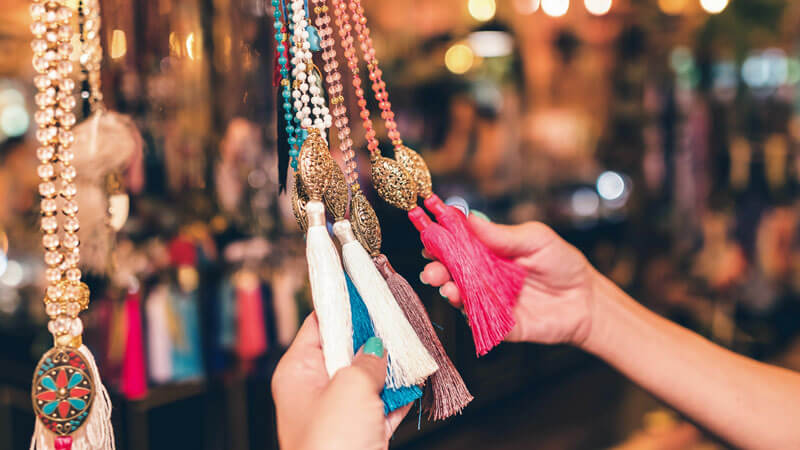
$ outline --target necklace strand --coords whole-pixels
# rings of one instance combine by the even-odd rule
[[[71,129],[77,120],[72,111],[77,103],[73,93],[76,84],[70,77],[74,66],[70,60],[72,31],[70,24],[72,12],[69,8],[53,0],[41,1],[31,4],[30,11],[33,21],[31,28],[34,38],[32,48],[34,52],[33,65],[37,73],[34,82],[38,90],[35,99],[38,109],[34,118],[38,126],[36,137],[40,145],[35,152],[41,164],[37,167],[37,173],[40,177],[39,192],[42,197],[41,205],[44,257],[46,266],[45,275],[48,286],[46,290],[46,311],[51,320],[47,327],[56,338],[67,335],[78,337],[82,332],[82,324],[77,314],[88,305],[88,290],[81,282],[81,273],[79,269],[78,209],[75,199],[77,188],[75,184],[76,171],[72,164],[74,154],[70,147],[75,139]],[[61,213],[64,217],[62,233],[59,237],[58,199],[61,195]]]

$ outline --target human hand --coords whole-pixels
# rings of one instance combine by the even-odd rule
[[[351,365],[339,370],[332,379],[328,377],[324,362],[316,316],[313,312],[305,320],[294,341],[280,361],[272,378],[272,390],[276,409],[278,436],[281,448],[285,450],[340,449],[357,449],[380,450],[388,448],[388,441],[411,407],[408,405],[385,416],[383,403],[379,395],[384,385],[387,367],[387,358],[380,338],[370,338],[355,357]]]
[[[525,341],[550,344],[567,343],[582,346],[587,340],[591,330],[595,285],[598,275],[581,252],[558,236],[554,231],[542,223],[530,222],[515,226],[497,225],[470,213],[469,223],[476,236],[492,251],[515,262],[527,270],[527,275],[516,306],[513,312],[516,324],[506,339],[510,341]],[[442,262],[434,261],[427,265],[420,276],[421,282],[440,287],[440,294],[457,307],[462,307],[459,291]]]

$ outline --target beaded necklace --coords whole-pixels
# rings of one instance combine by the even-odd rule
[[[87,441],[84,448],[101,449],[113,447],[113,434],[110,423],[110,403],[92,355],[82,343],[83,323],[77,315],[88,307],[90,293],[87,285],[81,282],[80,259],[75,178],[77,174],[72,162],[75,156],[71,148],[74,141],[72,129],[77,120],[72,111],[77,104],[73,92],[75,84],[71,77],[73,65],[69,58],[72,51],[72,10],[60,2],[52,0],[35,0],[31,6],[33,65],[38,75],[33,79],[38,91],[35,97],[38,148],[36,154],[40,162],[37,171],[42,180],[38,190],[42,197],[41,206],[45,270],[47,285],[44,301],[49,318],[48,329],[54,337],[54,346],[41,359],[34,373],[32,389],[33,408],[37,418],[31,449],[57,448],[67,450],[72,446],[73,438]],[[58,199],[60,194],[63,224],[59,224]]]
[[[344,0],[332,0],[343,47],[352,73],[372,161],[373,181],[379,194],[389,203],[406,211],[417,229],[426,248],[447,267],[462,295],[474,338],[477,355],[482,355],[501,342],[514,326],[512,310],[524,280],[525,272],[520,266],[493,254],[473,233],[463,214],[445,204],[433,193],[430,173],[425,162],[419,154],[404,145],[397,127],[368,26],[360,0],[349,0],[349,15]],[[358,71],[358,63],[353,46],[352,29],[357,33],[364,60],[367,66],[372,89],[394,149],[394,161],[382,157],[370,120]],[[439,223],[433,223],[425,212],[417,206],[417,196],[422,198],[427,209],[433,213]]]
[[[349,121],[342,95],[343,88],[334,46],[333,32],[329,25],[331,20],[324,0],[314,0],[317,26],[320,32],[325,73],[329,96],[333,108],[334,122],[339,131],[340,149],[345,159],[345,177],[351,192],[351,205],[350,216],[356,236],[365,248],[370,251],[374,263],[386,281],[394,297],[419,338],[440,368],[429,379],[431,389],[426,391],[432,396],[432,401],[425,402],[430,417],[436,420],[440,420],[458,413],[471,401],[472,397],[458,372],[447,355],[432,325],[425,309],[417,294],[405,279],[393,269],[386,256],[380,253],[381,235],[377,217],[362,192],[358,180],[358,169],[350,135]],[[353,53],[351,45],[347,64],[351,64]],[[414,398],[412,394],[402,398],[406,403]],[[388,409],[391,402],[386,400],[388,394],[383,396]],[[396,391],[389,394],[400,395]],[[354,330],[357,322],[354,318]]]

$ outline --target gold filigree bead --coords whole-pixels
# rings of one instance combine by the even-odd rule
[[[330,179],[330,183],[327,191],[324,196],[324,202],[326,207],[334,217],[335,221],[343,220],[346,216],[349,197],[349,190],[343,172],[337,163],[332,158],[328,159]]]
[[[296,220],[302,232],[305,233],[308,227],[308,221],[306,213],[306,204],[308,203],[309,199],[302,182],[299,172],[295,172],[295,182],[292,191],[291,199],[292,207]]]
[[[362,245],[373,257],[380,254],[382,239],[379,221],[373,208],[363,193],[358,187],[354,187],[352,191],[350,211],[350,220],[353,231],[357,239]]]
[[[331,158],[327,145],[320,133],[317,129],[311,128],[308,136],[303,144],[298,158],[299,164],[299,170],[306,192],[311,200],[322,200],[330,185],[330,171],[331,167],[328,162]]]
[[[408,211],[416,207],[417,190],[414,180],[404,168],[395,160],[383,157],[376,154],[371,156],[371,170],[373,182],[379,195],[388,203],[398,208]]]
[[[419,196],[425,199],[429,198],[432,194],[432,184],[430,172],[423,158],[415,151],[405,146],[395,147],[395,158],[410,175],[416,184]]]

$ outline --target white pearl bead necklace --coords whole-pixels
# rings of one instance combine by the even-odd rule
[[[291,6],[292,12],[293,34],[295,49],[291,62],[293,66],[292,73],[293,77],[296,81],[293,87],[292,95],[296,112],[296,116],[303,128],[315,128],[321,131],[324,137],[326,130],[332,126],[332,117],[323,97],[323,92],[320,86],[322,81],[318,71],[314,70],[313,60],[309,41],[308,22],[304,5],[304,0],[292,0]]]

